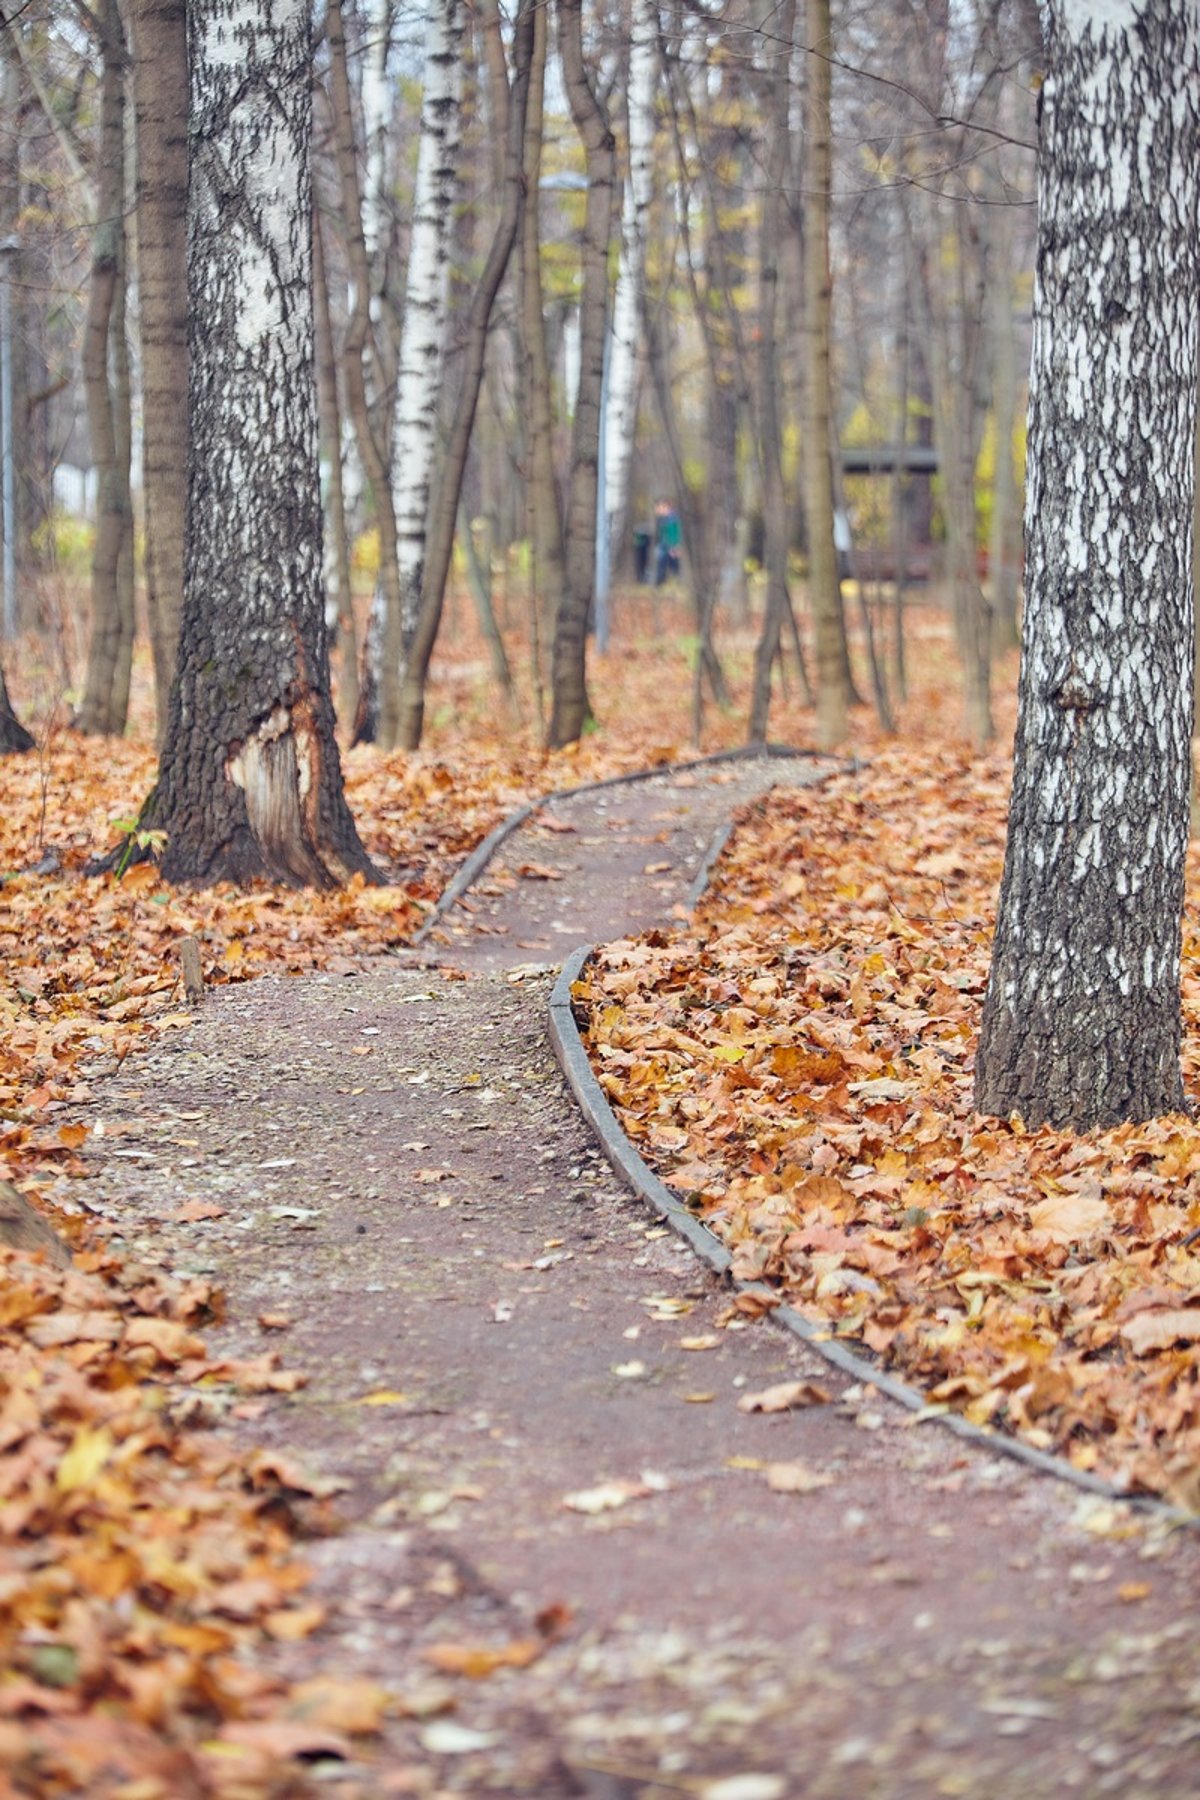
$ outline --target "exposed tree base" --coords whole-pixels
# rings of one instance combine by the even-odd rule
[[[168,833],[161,866],[166,880],[211,883],[227,879],[240,884],[260,878],[295,886],[336,887],[356,873],[375,883],[381,879],[360,843],[338,782],[324,779],[318,731],[309,704],[278,705],[243,743],[225,756],[222,783],[214,787],[201,812],[192,812],[188,797],[159,791],[155,824]]]
[[[1109,1030],[1096,1025],[1082,1042],[1079,1031],[1064,1028],[1064,1016],[1088,1003],[1077,997],[1042,1017],[993,1018],[977,1059],[975,1105],[981,1114],[1004,1117],[1017,1113],[1026,1126],[1087,1131],[1189,1111],[1180,1070],[1180,1030],[1178,1002],[1172,995],[1157,1018],[1144,1003],[1128,1009],[1121,1025],[1109,1016]]]

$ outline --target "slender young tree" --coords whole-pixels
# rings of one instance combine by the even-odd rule
[[[831,282],[829,248],[832,147],[830,115],[832,42],[829,0],[806,0],[807,56],[805,114],[807,143],[804,263],[804,333],[807,418],[804,436],[804,496],[808,543],[810,599],[813,617],[818,741],[823,749],[834,749],[845,737],[850,688],[845,622],[833,535],[834,498],[830,458],[832,447],[830,350],[831,338]]]
[[[554,749],[578,740],[591,714],[586,682],[587,630],[595,595],[598,495],[605,351],[609,293],[608,263],[614,223],[615,143],[604,105],[589,78],[583,51],[582,0],[558,0],[560,57],[570,110],[585,151],[587,190],[581,259],[580,370],[573,420],[566,512],[564,585],[555,626],[552,673],[552,709],[547,741]]]
[[[93,236],[93,257],[83,351],[83,369],[92,457],[98,485],[98,515],[92,562],[92,625],[84,696],[75,722],[84,733],[118,735],[124,730],[128,708],[134,634],[132,511],[130,484],[131,427],[128,352],[126,334],[125,132],[126,42],[117,0],[103,0],[95,23],[102,65],[97,190],[97,219]]]
[[[371,491],[379,549],[379,566],[370,619],[364,643],[353,741],[373,742],[378,734],[382,660],[386,620],[401,610],[394,509],[392,504],[386,437],[381,435],[372,414],[372,399],[385,385],[381,332],[376,332],[373,279],[364,232],[360,174],[343,13],[341,0],[326,0],[326,34],[330,63],[330,103],[341,194],[346,257],[351,283],[351,310],[343,347],[347,402],[362,467]]]
[[[977,1061],[976,1102],[981,1111],[1083,1129],[1180,1109],[1181,919],[1188,829],[1193,637],[1191,556],[1196,370],[1197,215],[1200,202],[1200,13],[1195,0],[1056,0],[1046,7],[1046,78],[1042,92],[1040,202],[1027,491],[1027,595],[1014,780],[996,938]]]
[[[143,488],[146,535],[145,570],[159,741],[164,737],[178,644],[182,603],[187,472],[187,284],[179,278],[186,259],[187,142],[186,133],[188,77],[185,0],[130,0],[129,13],[133,45],[133,93],[135,117],[139,319],[141,357]]]
[[[545,82],[549,48],[548,8],[540,3],[534,13],[533,48],[524,154],[525,199],[521,220],[520,251],[520,301],[523,390],[528,470],[527,488],[533,568],[533,596],[541,621],[551,630],[560,608],[565,587],[563,532],[554,458],[554,416],[552,378],[546,329],[540,222],[540,189],[544,143]]]
[[[408,750],[420,744],[423,727],[426,677],[440,626],[453,548],[455,525],[479,395],[483,382],[492,312],[520,227],[525,188],[524,157],[538,0],[519,0],[512,28],[512,84],[503,79],[503,33],[497,0],[485,0],[482,9],[489,66],[496,66],[495,97],[496,123],[504,128],[503,201],[489,250],[466,315],[461,376],[428,535],[420,617],[405,668],[401,699],[399,743]]]
[[[655,100],[658,63],[655,0],[632,0],[626,97],[628,113],[628,163],[621,201],[621,249],[612,312],[609,358],[609,389],[604,448],[606,520],[609,568],[615,567],[621,548],[628,511],[630,476],[637,425],[640,328],[643,307],[648,214],[653,196],[653,156],[656,127]]]
[[[770,126],[761,217],[758,341],[758,434],[763,483],[764,559],[767,581],[764,615],[756,656],[748,738],[752,743],[766,738],[771,694],[772,673],[781,650],[783,628],[792,608],[787,576],[789,524],[783,467],[778,394],[777,316],[783,217],[783,191],[788,171],[790,92],[790,64],[797,0],[784,0],[777,17],[778,44],[773,45],[767,86]]]
[[[436,449],[460,141],[463,17],[461,0],[435,0],[427,20],[421,122],[392,443],[391,476],[401,607],[386,620],[381,675],[380,740],[385,749],[394,746],[397,733],[402,667],[416,630],[422,587],[429,501]]]
[[[317,450],[311,239],[311,32],[308,0],[275,0],[268,10],[248,0],[193,0],[188,10],[191,81],[188,243],[190,443],[185,594],[179,661],[159,779],[146,821],[168,833],[162,867],[169,880],[244,880],[259,876],[297,884],[334,885],[356,871],[373,874],[345,802],[329,695]]]

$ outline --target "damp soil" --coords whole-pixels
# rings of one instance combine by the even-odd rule
[[[308,1385],[223,1417],[217,1426],[340,1481],[339,1529],[304,1546],[329,1621],[311,1640],[270,1652],[286,1676],[369,1674],[398,1696],[385,1733],[356,1762],[315,1771],[313,1789],[360,1797],[502,1794],[616,1800],[708,1792],[722,1800],[978,1795],[1192,1796],[1200,1785],[1200,1648],[1191,1615],[1200,1563],[1196,1541],[960,1442],[845,1380],[769,1322],[730,1317],[730,1292],[618,1185],[567,1094],[545,1034],[552,974],[573,947],[668,923],[682,913],[707,850],[736,805],[776,783],[821,778],[818,763],[733,764],[557,800],[524,826],[418,953],[358,962],[346,974],[266,978],[210,992],[190,1029],[129,1063],[96,1094],[88,1201],[130,1254],[180,1273],[215,1275],[227,1293],[228,1321],[209,1341],[234,1354],[277,1348]],[[440,1673],[428,1652],[444,1647],[544,1645],[534,1662],[477,1680]],[[828,1400],[779,1415],[745,1412],[740,1399],[792,1378],[818,1384]],[[775,1492],[767,1469],[800,1464],[805,1492]],[[179,1223],[190,1200],[213,1216]]]

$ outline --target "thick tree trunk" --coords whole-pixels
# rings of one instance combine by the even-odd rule
[[[129,14],[133,38],[133,86],[137,155],[138,278],[143,420],[143,492],[146,534],[145,566],[159,741],[164,735],[179,638],[182,604],[187,473],[187,286],[180,276],[186,258],[187,137],[187,61],[185,0],[131,0]]]
[[[559,0],[560,57],[572,118],[584,146],[588,186],[581,256],[580,371],[573,420],[565,537],[565,585],[556,622],[552,666],[552,712],[547,741],[554,749],[578,740],[591,714],[586,682],[586,639],[595,593],[601,418],[609,294],[608,263],[614,215],[615,143],[605,111],[588,78],[582,43],[582,0]]]
[[[806,69],[805,117],[807,134],[806,176],[804,333],[806,384],[806,415],[803,439],[804,488],[817,698],[817,736],[821,749],[833,750],[845,739],[850,688],[845,622],[833,533],[833,512],[830,348],[831,338],[831,280],[829,250],[831,151],[829,54],[832,49],[829,0],[806,0],[807,40],[811,50]]]
[[[1197,211],[1200,195],[1200,17],[1174,0],[1112,0],[1101,10],[1070,2],[1048,7],[1027,493],[1027,596],[1013,793],[994,954],[977,1061],[976,1101],[980,1111],[1084,1129],[1178,1110],[1184,1099],[1180,1071],[1180,953],[1192,700],[1192,518],[1196,363]]]
[[[83,362],[92,461],[98,485],[98,513],[91,574],[91,633],[84,695],[76,721],[81,732],[116,736],[125,730],[133,633],[131,580],[122,581],[121,564],[131,522],[129,432],[123,425],[115,380],[119,341],[125,331],[124,121],[125,43],[116,0],[105,0],[99,23],[102,64],[97,210]]]
[[[192,157],[188,214],[191,432],[184,611],[178,668],[160,774],[147,822],[167,832],[163,871],[171,880],[273,879],[332,886],[355,872],[373,874],[345,802],[330,705],[322,577],[311,274],[311,44],[308,0],[275,0],[269,14],[251,0],[192,0],[189,10]]]
[[[479,395],[485,371],[491,314],[520,226],[524,189],[523,166],[534,41],[534,21],[538,0],[519,0],[512,30],[513,88],[505,101],[497,91],[497,106],[506,105],[503,204],[485,264],[471,301],[465,325],[461,382],[427,539],[421,611],[414,640],[406,663],[401,698],[399,744],[410,751],[419,745],[423,728],[425,683],[440,624],[453,547],[455,523]],[[500,17],[494,0],[487,0],[484,26],[497,45],[502,44]]]
[[[387,750],[396,740],[403,665],[416,630],[422,587],[429,502],[437,438],[450,267],[451,240],[458,178],[463,10],[459,0],[438,0],[427,21],[422,110],[391,458],[392,497],[396,531],[400,607],[387,618],[382,659],[379,740]]]

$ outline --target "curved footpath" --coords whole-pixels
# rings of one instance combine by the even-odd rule
[[[545,1027],[553,975],[573,947],[667,922],[684,908],[709,846],[734,807],[775,782],[823,779],[826,767],[778,759],[715,764],[560,799],[523,822],[419,952],[361,963],[354,977],[271,978],[211,993],[190,1032],[123,1067],[94,1104],[88,1198],[132,1253],[184,1273],[214,1273],[227,1289],[231,1322],[215,1339],[235,1352],[277,1347],[310,1384],[229,1426],[344,1482],[342,1533],[307,1547],[330,1622],[313,1640],[277,1652],[286,1674],[370,1674],[400,1697],[384,1740],[335,1773],[338,1796],[501,1795],[785,1800],[789,1796],[1192,1796],[1200,1785],[1200,1647],[1191,1617],[1200,1553],[1195,1540],[929,1427],[828,1367],[800,1342],[732,1310],[729,1290],[616,1182],[558,1075]],[[480,1681],[445,1673],[445,1662],[482,1645],[517,1662]],[[808,1384],[803,1408],[768,1414],[738,1404],[785,1380]],[[260,1314],[292,1320],[264,1340]]]

